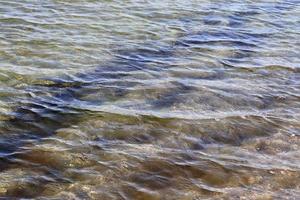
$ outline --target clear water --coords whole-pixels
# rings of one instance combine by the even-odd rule
[[[126,1],[62,0],[0,0],[0,197],[7,198],[63,199],[289,199],[300,199],[300,2],[296,0],[251,0],[247,1],[203,0]]]

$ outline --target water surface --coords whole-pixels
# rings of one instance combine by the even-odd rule
[[[0,0],[0,197],[10,198],[59,199],[276,199],[300,199],[300,54],[300,4],[299,0],[257,1],[212,1],[202,0],[128,1],[54,0],[36,1]]]

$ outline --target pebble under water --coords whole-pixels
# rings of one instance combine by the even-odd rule
[[[0,0],[0,199],[136,199],[196,200],[205,199],[300,199],[300,14],[300,0],[263,0],[231,1],[219,0],[212,1],[180,0],[149,1],[131,0],[96,1],[90,0],[46,0],[42,1],[26,0]]]

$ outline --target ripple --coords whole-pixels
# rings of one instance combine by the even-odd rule
[[[199,2],[180,0],[159,2],[119,1],[100,2],[81,0],[76,1],[56,0],[18,2],[1,0],[0,13],[0,177],[0,197],[7,198],[64,199],[187,199],[238,199],[242,198],[263,199],[299,199],[299,146],[300,77],[299,58],[299,24],[296,18],[299,12],[298,1],[258,2],[254,1],[240,2],[233,1]]]

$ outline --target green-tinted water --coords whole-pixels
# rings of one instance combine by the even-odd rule
[[[0,0],[0,189],[0,197],[10,198],[59,199],[251,199],[300,199],[300,102],[300,2],[296,0],[274,1],[195,1],[189,0],[167,1],[122,1],[54,0],[36,1]]]

